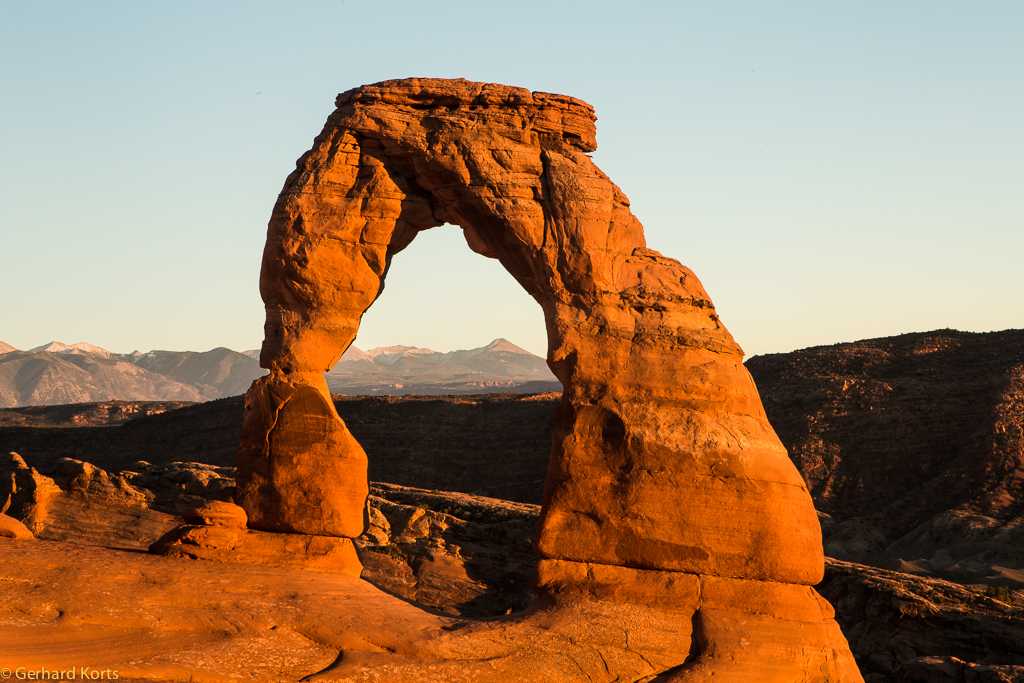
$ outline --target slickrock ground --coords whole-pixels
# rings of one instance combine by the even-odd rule
[[[391,591],[443,611],[470,616],[492,616],[528,606],[536,599],[527,579],[536,560],[531,548],[538,507],[456,493],[436,493],[388,484],[372,484],[370,498],[370,529],[356,540],[365,568],[364,576]],[[109,473],[90,464],[70,459],[61,460],[48,477],[29,467],[17,454],[0,455],[0,504],[9,515],[24,522],[38,539],[143,551],[176,527],[194,508],[229,498],[234,487],[234,468],[221,468],[195,463],[139,464],[117,473]],[[296,549],[264,547],[265,556],[238,557],[239,552],[228,553],[230,559],[270,565],[291,565]],[[302,566],[325,565],[318,554],[311,559],[303,553]],[[266,535],[272,539],[300,539],[302,535]],[[202,554],[202,548],[186,549],[178,554]]]
[[[610,594],[599,599],[572,591],[555,592],[511,620],[467,621],[444,616],[401,601],[309,555],[310,563],[299,568],[300,550],[265,546],[255,555],[220,546],[218,561],[140,555],[136,552],[34,540],[11,541],[1,546],[0,631],[4,644],[0,666],[59,669],[84,666],[117,671],[121,678],[168,680],[292,680],[322,671],[315,680],[376,680],[387,671],[387,680],[558,680],[648,680],[688,654],[692,607],[623,603]],[[397,501],[374,497],[374,526],[360,541],[370,577],[387,572],[389,586],[459,613],[504,612],[530,601],[524,587],[533,558],[528,548],[537,508],[470,497],[385,487],[374,490]],[[17,492],[30,501],[27,519],[40,537],[65,533],[72,518],[67,505],[53,505],[53,498],[75,497],[95,520],[113,520],[105,540],[95,521],[82,521],[91,542],[121,547],[145,542],[145,511],[152,489],[177,489],[185,501],[194,501],[195,477],[174,485],[175,473],[201,471],[205,490],[216,498],[230,481],[202,467],[149,468],[148,474],[109,475],[84,463],[64,462],[64,468],[89,473],[89,482],[70,480],[67,491],[9,456],[2,480],[22,482]],[[381,661],[379,654],[400,649],[415,659]],[[710,582],[702,601],[728,600]],[[431,511],[413,500],[430,502],[448,512]],[[266,534],[274,538],[299,539],[298,534]],[[199,513],[186,513],[183,521],[192,524]],[[799,661],[796,654],[779,661],[788,665]],[[608,585],[620,592],[622,581]],[[216,501],[199,510],[217,509]]]
[[[342,572],[315,570],[319,556],[297,564],[295,552],[231,558],[231,562],[152,556],[138,552],[184,519],[152,508],[183,511],[221,497],[233,484],[233,469],[182,463],[135,467],[138,472],[106,473],[85,463],[64,462],[60,471],[91,473],[88,483],[65,476],[59,495],[64,499],[33,525],[39,537],[60,541],[0,541],[0,606],[0,666],[19,661],[27,665],[121,667],[118,672],[152,680],[218,680],[235,674],[245,680],[293,680],[332,665],[343,642],[334,639],[347,628],[333,608],[372,610],[378,619],[411,619],[406,606],[369,590]],[[370,497],[371,529],[357,540],[364,578],[393,594],[425,604],[451,616],[487,617],[527,608],[537,600],[529,580],[536,559],[531,544],[539,508],[493,499],[374,483]],[[934,681],[1024,681],[1024,647],[1024,594],[1006,594],[1012,605],[956,584],[829,560],[819,591],[836,606],[839,621],[868,683]],[[21,471],[9,456],[0,468],[0,482]],[[31,493],[33,481],[20,490]]]
[[[810,486],[817,508],[832,517],[823,524],[824,545],[828,556],[966,582],[1024,588],[1024,329],[980,334],[939,330],[750,358],[747,364],[759,387],[769,418]]]

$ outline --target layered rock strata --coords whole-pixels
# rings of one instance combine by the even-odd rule
[[[363,570],[352,539],[339,537],[265,532],[240,528],[225,523],[223,519],[188,522],[186,518],[186,523],[171,530],[148,548],[151,553],[165,556],[284,567],[292,566],[310,570],[344,573],[359,577]]]
[[[436,648],[433,634],[407,654],[418,662],[396,666],[395,680],[416,679],[436,659],[465,659],[499,628],[508,648],[558,611],[602,602],[600,582],[587,567],[622,567],[639,596],[650,583],[644,571],[673,574],[676,581],[709,581],[730,598],[673,601],[671,622],[704,624],[699,634],[678,628],[662,669],[678,680],[728,679],[761,661],[759,680],[860,680],[843,638],[810,589],[824,572],[820,531],[807,489],[765,417],[755,386],[742,364],[742,351],[720,321],[706,292],[691,270],[649,248],[625,196],[586,155],[596,148],[593,108],[575,98],[460,80],[407,79],[366,86],[342,94],[323,131],[287,180],[270,220],[259,285],[268,312],[260,364],[271,372],[249,391],[240,449],[237,498],[255,529],[356,537],[364,529],[365,455],[334,410],[323,377],[355,338],[361,316],[381,293],[391,259],[422,231],[450,222],[461,226],[470,249],[498,260],[543,308],[549,339],[548,364],[566,389],[554,421],[553,444],[535,549],[577,587],[567,592],[539,579],[549,611],[446,635]],[[793,648],[814,653],[792,667],[787,653]],[[794,627],[793,610],[812,620],[814,628]],[[345,655],[346,678],[357,658]],[[759,595],[787,596],[761,604]],[[365,666],[384,666],[377,654]],[[475,680],[497,680],[480,670]]]

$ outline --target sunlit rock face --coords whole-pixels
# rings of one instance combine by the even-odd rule
[[[260,364],[271,372],[250,389],[240,449],[237,498],[255,528],[354,538],[364,529],[365,455],[335,413],[322,376],[352,343],[362,315],[381,293],[391,258],[424,230],[448,223],[459,225],[473,251],[498,260],[543,308],[549,341],[548,364],[566,389],[554,421],[553,445],[535,548],[543,560],[535,582],[557,607],[572,596],[601,601],[610,595],[631,604],[672,605],[687,626],[678,633],[679,681],[725,675],[730,665],[764,673],[749,680],[810,680],[860,680],[828,606],[810,589],[824,572],[820,532],[807,488],[769,424],[737,346],[695,275],[678,262],[646,247],[643,231],[625,196],[586,154],[596,149],[593,108],[571,97],[461,80],[409,79],[364,86],[337,96],[337,108],[287,181],[271,216],[259,284],[268,314]],[[813,652],[777,665],[758,663],[773,652]]]

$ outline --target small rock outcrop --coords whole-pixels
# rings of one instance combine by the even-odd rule
[[[32,533],[23,523],[16,519],[0,512],[0,537],[16,539],[30,539],[35,537]]]
[[[552,451],[535,547],[541,559],[534,578],[545,608],[495,623],[469,625],[455,633],[426,633],[389,655],[348,650],[328,678],[360,681],[382,666],[396,680],[421,680],[426,671],[484,681],[538,671],[560,656],[554,641],[538,645],[536,634],[570,618],[595,620],[593,647],[599,648],[626,610],[646,610],[645,619],[671,631],[652,638],[646,650],[605,662],[601,680],[639,680],[651,675],[688,682],[748,675],[765,682],[861,680],[828,604],[812,590],[824,572],[820,532],[808,490],[770,426],[737,346],[694,273],[648,247],[627,198],[587,156],[596,148],[593,108],[574,98],[461,80],[407,79],[358,88],[340,95],[323,131],[286,181],[270,221],[260,280],[267,316],[260,362],[271,373],[250,388],[239,450],[237,499],[255,529],[356,538],[365,529],[366,455],[335,412],[323,376],[354,340],[362,315],[381,293],[392,257],[424,230],[450,222],[460,226],[471,249],[500,263],[543,308],[549,339],[548,364],[565,389],[554,422]],[[485,642],[499,642],[511,669],[487,668]],[[386,634],[366,633],[366,648],[381,648]]]
[[[233,470],[195,463],[174,463],[158,466],[140,461],[122,472],[108,472],[89,463],[69,458],[59,459],[48,476],[28,466],[18,453],[0,454],[0,504],[10,516],[20,521],[39,539],[142,550],[182,522],[179,514],[213,500],[229,497],[234,487]]]
[[[265,532],[240,528],[231,520],[219,518],[205,523],[186,523],[176,527],[148,547],[151,553],[165,556],[281,567],[296,567],[304,569],[343,573],[359,576],[363,570],[352,539],[330,536]]]

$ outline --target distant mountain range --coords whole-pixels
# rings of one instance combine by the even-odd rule
[[[151,351],[117,354],[87,343],[65,344],[57,341],[25,351],[0,341],[0,408],[119,400],[142,401],[205,401],[244,393],[253,380],[267,373],[258,364],[259,350],[239,352],[220,347],[206,352]],[[517,391],[534,392],[561,390],[561,385],[549,371],[544,360],[501,338],[482,348],[442,353],[416,347],[394,346],[363,351],[352,346],[326,377],[330,391],[349,395],[456,394]]]
[[[349,395],[460,394],[516,391],[521,392],[561,391],[561,385],[542,359],[500,337],[484,347],[443,353],[428,349],[404,346],[379,347],[365,352],[351,346],[331,371],[325,374],[331,392]]]
[[[0,342],[0,407],[96,402],[113,400],[150,401],[203,401],[243,393],[255,378],[265,374],[254,358],[223,347],[202,353],[188,352],[154,351],[147,353],[117,354],[87,343],[69,345],[54,342],[24,352]]]

